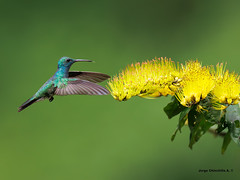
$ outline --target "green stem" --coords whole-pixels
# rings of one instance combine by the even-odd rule
[[[218,133],[213,129],[209,129],[208,132],[209,132],[215,136],[217,136],[224,137],[227,133],[226,132],[222,132]]]

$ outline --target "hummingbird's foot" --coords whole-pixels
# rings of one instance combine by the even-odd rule
[[[49,98],[49,102],[51,102],[55,99],[52,97],[51,97]]]

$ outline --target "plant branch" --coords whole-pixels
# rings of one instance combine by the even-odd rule
[[[226,132],[222,132],[218,133],[213,129],[209,129],[208,132],[209,132],[215,136],[217,136],[224,137],[227,133]]]

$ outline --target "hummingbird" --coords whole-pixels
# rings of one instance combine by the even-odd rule
[[[54,100],[53,96],[56,95],[62,96],[67,95],[105,95],[109,94],[109,91],[100,85],[96,84],[111,77],[106,74],[97,72],[79,71],[69,71],[70,67],[76,62],[92,62],[91,60],[81,59],[74,59],[67,57],[62,57],[58,62],[58,66],[57,70],[53,76],[43,84],[43,86],[30,98],[25,102],[18,108],[18,113],[34,103],[42,100],[47,99],[51,102]]]

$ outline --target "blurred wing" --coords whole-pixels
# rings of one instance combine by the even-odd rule
[[[83,80],[85,80],[96,83],[101,82],[111,77],[106,74],[101,73],[97,72],[93,72],[77,71],[70,71],[69,74],[69,78],[77,78]]]
[[[77,95],[75,94],[82,95],[105,95],[109,94],[109,91],[103,87],[97,84],[95,84],[91,82],[83,80],[77,80],[75,81],[69,81],[67,85],[63,88],[57,88],[55,92],[55,95],[61,95],[59,96],[70,95]]]

